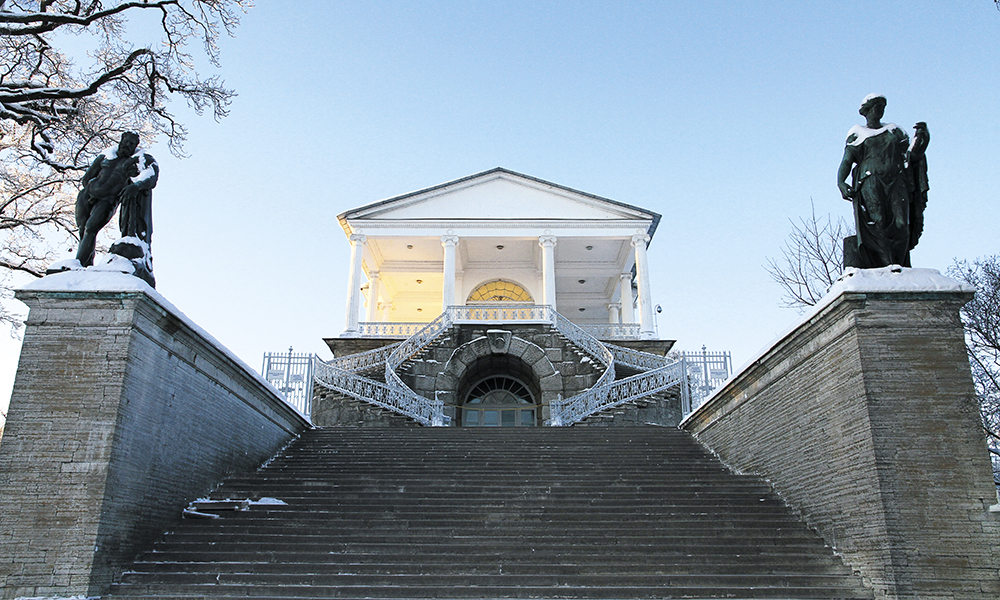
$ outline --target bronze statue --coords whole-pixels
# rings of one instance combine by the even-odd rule
[[[151,155],[138,150],[139,136],[133,132],[124,132],[117,147],[105,151],[98,155],[82,178],[83,186],[76,200],[76,223],[80,231],[80,242],[77,253],[77,259],[82,267],[93,266],[97,234],[111,220],[118,205],[123,204],[120,219],[122,237],[135,237],[145,244],[147,255],[152,233],[151,210],[151,191],[157,182],[159,171],[158,165]]]
[[[929,133],[924,122],[916,123],[912,144],[906,132],[894,124],[881,122],[886,104],[885,96],[872,94],[863,100],[859,113],[866,118],[866,126],[856,125],[848,133],[844,156],[838,171],[838,186],[844,198],[853,202],[857,234],[844,239],[844,267],[873,268],[895,265],[910,267],[910,251],[916,246],[923,228],[923,213],[926,206],[928,186],[925,150],[929,142]],[[849,174],[853,175],[851,184],[846,181]]]

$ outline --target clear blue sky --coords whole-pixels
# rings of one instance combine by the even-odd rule
[[[888,97],[885,119],[911,130],[915,121],[927,121],[932,137],[928,155],[931,190],[924,235],[913,255],[914,266],[946,269],[953,259],[1000,253],[1000,123],[1000,14],[991,0],[959,2],[492,2],[312,1],[293,4],[257,0],[232,39],[222,40],[222,77],[239,93],[226,120],[189,116],[189,159],[175,160],[163,146],[152,147],[162,171],[154,196],[154,256],[159,291],[256,369],[264,352],[294,348],[330,356],[321,339],[342,332],[349,244],[334,217],[347,209],[499,166],[658,212],[664,216],[650,248],[654,301],[665,309],[658,319],[661,337],[677,339],[679,349],[731,349],[737,367],[796,319],[795,311],[778,308],[780,290],[763,269],[768,256],[777,256],[790,228],[788,219],[809,215],[811,198],[819,213],[848,217],[850,205],[841,199],[834,182],[848,128],[864,120],[856,112],[863,96],[876,91]],[[0,397],[8,397],[17,348],[3,341]]]

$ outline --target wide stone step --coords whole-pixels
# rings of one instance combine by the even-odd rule
[[[572,536],[545,532],[525,533],[507,533],[498,531],[486,536],[479,534],[464,534],[460,531],[414,532],[408,530],[385,532],[367,530],[351,534],[346,532],[332,538],[328,535],[244,534],[221,535],[213,533],[176,533],[166,538],[165,542],[175,547],[186,544],[191,545],[210,543],[233,548],[243,545],[257,546],[266,545],[269,550],[281,551],[297,548],[301,550],[344,547],[371,548],[393,544],[419,546],[421,551],[430,551],[434,549],[474,545],[483,548],[516,548],[523,546],[522,550],[551,547],[563,548],[570,542],[576,547],[623,545],[635,548],[666,549],[704,545],[707,552],[716,547],[726,551],[733,551],[770,546],[785,549],[794,546],[802,548],[822,548],[823,544],[807,532],[795,530],[714,531],[712,539],[707,541],[700,535],[638,534],[572,532]]]
[[[801,587],[795,586],[759,587],[708,585],[687,587],[658,585],[644,587],[610,586],[606,587],[544,586],[398,586],[375,587],[369,586],[349,586],[327,587],[307,585],[288,586],[231,584],[188,585],[178,584],[165,589],[158,585],[115,586],[115,598],[156,598],[161,599],[210,598],[222,600],[245,598],[288,600],[300,598],[377,599],[457,598],[480,599],[520,598],[587,599],[599,600],[614,599],[718,598],[743,599],[826,599],[859,600],[872,598],[869,591],[853,587]]]
[[[441,489],[433,487],[385,482],[368,489],[340,489],[320,484],[295,489],[263,487],[259,490],[274,493],[260,497],[278,499],[288,504],[292,499],[307,503],[342,502],[349,504],[354,500],[365,499],[393,504],[416,495],[424,505],[440,502],[460,502],[483,497],[491,503],[508,501],[564,503],[568,506],[587,504],[609,503],[662,506],[688,503],[697,498],[710,507],[715,502],[760,502],[767,497],[761,490],[731,489],[712,489],[710,482],[708,491],[693,489],[674,489],[652,490],[603,487],[595,490],[588,487],[523,488],[496,490],[484,490],[480,495],[469,489]],[[216,499],[245,499],[258,494],[236,494],[231,492],[243,491],[254,492],[254,488],[247,486],[211,495]]]
[[[300,573],[220,573],[159,573],[152,575],[129,573],[123,577],[122,584],[141,586],[151,578],[161,585],[214,585],[283,586],[289,588],[306,585],[330,589],[356,587],[384,588],[395,587],[432,587],[443,588],[466,587],[540,587],[554,588],[571,586],[592,588],[603,587],[669,587],[692,588],[697,587],[754,588],[765,587],[836,588],[842,577],[836,575],[758,574],[714,574],[710,586],[706,586],[706,579],[703,575],[618,573],[597,575],[585,573],[567,575],[551,574],[504,574],[500,573],[411,575],[407,574],[369,574],[350,572],[334,574]]]
[[[345,532],[357,531],[360,526],[369,531],[410,529],[492,534],[496,528],[525,528],[534,531],[557,531],[565,533],[580,531],[599,531],[663,533],[682,531],[689,535],[698,535],[724,529],[745,530],[749,529],[800,528],[800,524],[787,515],[759,516],[748,522],[739,515],[727,515],[724,522],[710,515],[701,519],[679,516],[668,521],[653,523],[631,520],[615,522],[609,519],[591,519],[584,513],[574,519],[563,516],[552,518],[541,515],[535,519],[506,514],[488,515],[443,515],[421,518],[380,514],[361,518],[351,515],[331,514],[329,519],[297,519],[293,522],[283,518],[263,519],[239,519],[227,517],[197,529],[199,535],[268,534],[279,533],[286,535],[339,535]],[[193,528],[186,528],[180,535],[192,532]]]
[[[778,550],[774,548],[760,548],[751,553],[732,553],[691,552],[688,548],[676,548],[671,553],[661,552],[653,556],[645,549],[617,548],[613,554],[583,553],[568,554],[564,548],[537,548],[527,557],[503,549],[494,551],[467,547],[450,548],[436,548],[433,553],[415,554],[410,547],[383,547],[380,552],[347,550],[330,552],[329,548],[310,553],[295,549],[278,554],[258,548],[235,552],[219,548],[202,546],[198,549],[169,550],[164,549],[142,555],[140,562],[174,565],[176,570],[189,563],[265,563],[282,565],[309,564],[334,565],[347,563],[355,565],[404,563],[419,560],[420,564],[444,566],[472,561],[484,565],[501,566],[508,563],[557,564],[589,565],[595,569],[607,564],[625,563],[653,570],[672,565],[719,565],[742,564],[751,565],[766,574],[773,568],[813,569],[842,564],[830,553],[804,552],[795,547]]]
[[[152,562],[140,561],[135,563],[133,573],[259,573],[288,573],[341,574],[348,573],[373,574],[442,574],[455,573],[484,574],[501,573],[513,575],[521,574],[548,575],[615,575],[625,573],[646,573],[656,575],[754,575],[758,574],[791,575],[801,573],[806,566],[815,574],[844,576],[852,574],[849,568],[831,560],[795,561],[773,557],[762,570],[757,562],[760,557],[733,557],[729,560],[711,561],[689,557],[686,563],[680,556],[672,561],[646,564],[642,561],[615,562],[609,563],[605,557],[591,557],[587,560],[519,563],[509,561],[498,563],[464,560],[456,557],[416,558],[411,555],[400,555],[390,562],[383,557],[378,562],[368,555],[317,555],[310,561],[273,563],[244,561],[174,562]]]

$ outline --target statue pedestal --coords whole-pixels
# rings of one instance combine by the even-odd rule
[[[4,435],[0,444],[0,598],[35,597],[90,597],[106,594],[111,581],[130,565],[137,555],[179,519],[186,504],[205,494],[231,473],[252,470],[309,425],[270,385],[145,284],[131,275],[80,270],[44,277],[16,293],[30,308]]]
[[[877,598],[956,598],[994,600],[1000,596],[1000,518],[989,509],[998,503],[958,311],[972,296],[971,290],[928,269],[888,269],[859,270],[824,299],[824,303],[734,378],[682,424],[733,468],[762,476],[875,588]]]

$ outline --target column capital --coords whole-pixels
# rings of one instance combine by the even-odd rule
[[[539,237],[539,245],[542,247],[554,247],[557,242],[557,237],[553,235],[543,235]]]
[[[459,241],[459,237],[454,235],[445,235],[441,236],[440,240],[443,246],[456,246]]]
[[[375,270],[368,272],[368,276],[369,280],[375,279],[379,279],[380,275],[379,271]]]
[[[631,245],[634,247],[641,243],[644,246],[648,245],[649,241],[651,239],[649,235],[643,233],[641,234],[636,234],[631,237]]]
[[[365,244],[367,240],[366,235],[358,233],[353,233],[349,235],[349,239],[352,244]]]
[[[621,308],[622,304],[621,302],[612,302],[607,305],[607,308],[612,309],[619,309]]]

